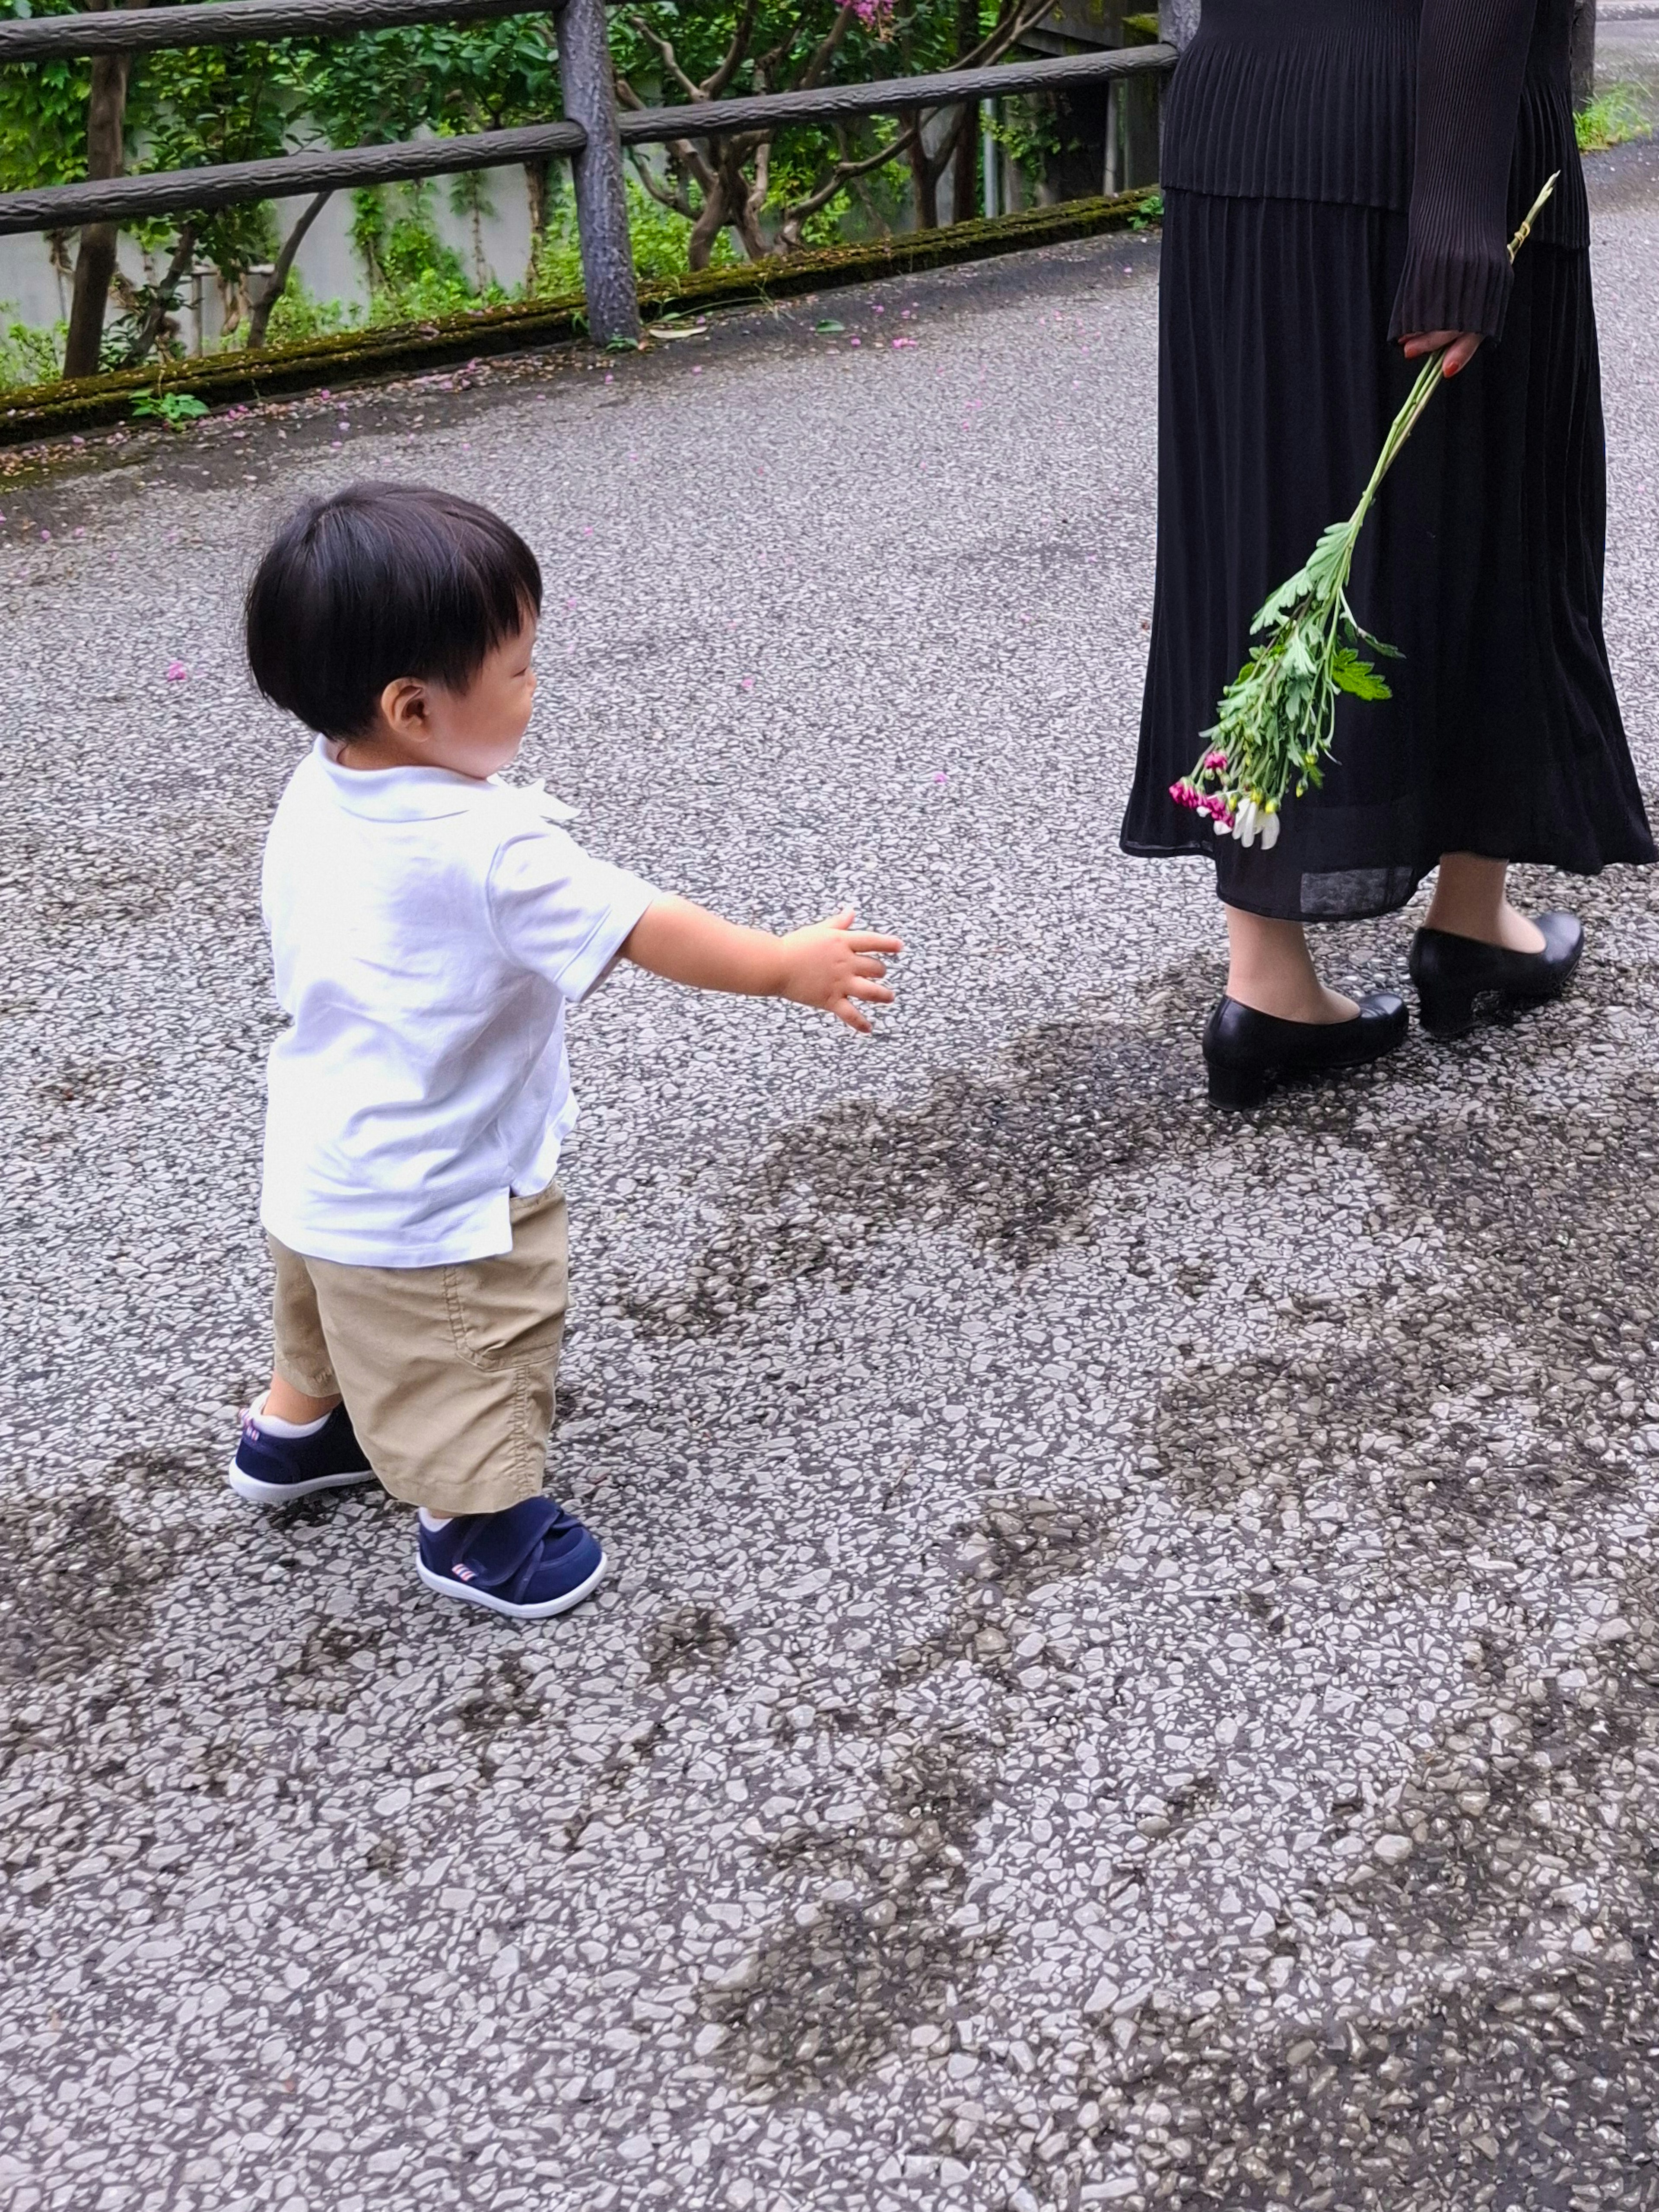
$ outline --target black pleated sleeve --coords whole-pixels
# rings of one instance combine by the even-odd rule
[[[1391,337],[1447,330],[1498,337],[1502,330],[1513,278],[1507,252],[1509,186],[1536,0],[1423,0],[1418,43],[1416,140],[1407,260],[1390,321]]]

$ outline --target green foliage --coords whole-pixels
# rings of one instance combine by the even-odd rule
[[[626,179],[630,233],[635,270],[643,282],[667,281],[686,273],[689,226],[686,219],[653,200],[636,178]],[[526,289],[527,296],[555,297],[583,290],[583,280],[574,199],[568,197],[557,202],[538,258],[533,280]],[[710,266],[733,264],[743,258],[726,232],[714,243]]]
[[[337,300],[318,301],[311,293],[298,272],[291,275],[283,294],[270,311],[265,343],[272,346],[293,344],[356,327],[364,320],[362,307]]]
[[[837,0],[647,0],[612,19],[612,48],[623,83],[640,100],[665,101],[698,96],[736,49],[738,58],[721,89],[733,95],[788,89],[815,64],[818,82],[851,82],[943,69],[957,58],[957,0],[874,0],[868,9],[851,15]],[[767,147],[764,202],[748,228],[746,251],[825,245],[897,227],[909,207],[910,178],[903,157],[854,179],[812,208],[839,163],[873,157],[901,134],[892,118],[870,118],[837,130],[803,125],[775,132]],[[710,185],[702,155],[670,149],[668,173],[654,181],[689,222],[704,212]],[[735,142],[744,190],[759,191],[758,136]],[[995,27],[1006,0],[981,0],[976,14],[981,34]],[[745,220],[732,204],[729,179],[719,212]]]
[[[285,150],[303,98],[289,52],[283,46],[256,42],[241,46],[163,51],[147,56],[134,74],[128,125],[142,129],[145,170],[161,171],[277,157]],[[183,219],[191,222],[198,252],[233,285],[252,264],[270,259],[277,242],[275,214],[268,204],[257,204],[195,216],[159,218],[134,226],[141,243],[151,252],[170,257]]]
[[[430,215],[434,186],[428,180],[354,191],[351,240],[365,267],[372,295],[399,291],[430,280],[464,288],[466,276],[459,256],[440,240]]]
[[[150,171],[267,158],[308,143],[348,146],[522,125],[562,111],[551,18],[538,14],[483,24],[413,26],[340,39],[295,40],[142,55],[132,68],[126,117],[130,163]],[[880,160],[902,130],[891,118],[868,118],[836,131],[808,125],[732,141],[737,156],[720,185],[674,153],[641,157],[628,189],[635,264],[645,279],[672,278],[686,270],[693,226],[709,188],[722,195],[696,240],[698,265],[718,265],[751,253],[824,245],[901,226],[910,205],[911,178],[904,159]],[[692,96],[736,53],[719,92],[785,89],[811,70],[820,79],[846,81],[943,68],[958,57],[959,0],[878,0],[851,11],[838,0],[643,0],[611,15],[612,45],[627,97],[664,101]],[[352,231],[372,295],[367,313],[312,298],[293,278],[273,310],[267,338],[276,343],[365,322],[424,318],[519,297],[580,291],[580,250],[562,164],[529,172],[535,236],[529,270],[490,272],[483,263],[482,224],[489,212],[483,175],[459,175],[446,186],[451,206],[473,226],[472,255],[459,253],[437,234],[431,185],[354,197]],[[84,174],[88,64],[71,61],[0,70],[0,189],[71,181]],[[233,294],[253,267],[276,259],[283,239],[268,204],[149,222],[133,227],[152,276],[106,341],[112,359],[128,351],[155,301],[156,271],[199,256]],[[45,357],[51,337],[15,326],[0,356],[0,375]],[[0,13],[72,13],[78,0],[0,0]],[[980,33],[994,29],[1011,0],[977,0]],[[873,167],[843,182],[836,164],[867,159]],[[1037,145],[1042,121],[1007,125]]]
[[[46,382],[60,375],[67,326],[62,322],[42,329],[11,318],[0,325],[0,389]],[[0,301],[0,313],[11,304]]]
[[[1068,142],[1062,140],[1053,109],[1044,102],[1027,98],[1010,98],[1000,102],[1000,118],[986,125],[991,135],[1033,185],[1044,176],[1052,161],[1067,149]]]
[[[86,118],[90,76],[89,61],[76,59],[11,64],[0,69],[0,190],[26,190],[79,181],[85,175]],[[41,16],[77,12],[77,0],[12,0],[3,12],[15,15]]]
[[[512,295],[497,283],[474,283],[462,256],[440,236],[433,219],[434,186],[428,180],[355,192],[352,236],[368,276],[371,297],[367,319],[371,324],[428,318],[506,302]]]
[[[1645,106],[1641,87],[1626,82],[1614,82],[1575,116],[1577,144],[1581,152],[1605,151],[1620,143],[1651,135],[1654,125]]]
[[[135,417],[160,419],[173,430],[181,430],[185,422],[205,416],[210,410],[204,403],[192,395],[182,392],[157,391],[140,393],[132,400],[131,411]]]

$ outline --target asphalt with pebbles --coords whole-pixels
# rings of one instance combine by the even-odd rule
[[[1156,238],[1103,240],[730,319],[617,364],[551,357],[87,447],[0,490],[4,586],[4,1539],[0,1549],[0,2192],[15,2212],[494,2208],[1289,2208],[1317,2212],[1659,2205],[1659,878],[1527,879],[1526,896],[1583,913],[1592,951],[1566,1004],[1237,1120],[1206,1111],[1195,1033],[1220,978],[1216,908],[1201,866],[1149,870],[1117,855],[1152,587]],[[268,1281],[254,1223],[261,1060],[274,1024],[255,903],[261,831],[298,747],[238,665],[237,593],[264,532],[295,498],[363,473],[436,479],[500,506],[535,544],[548,576],[543,688],[525,766],[576,805],[592,845],[735,915],[790,923],[849,900],[906,938],[900,1006],[867,1043],[793,1010],[696,999],[629,975],[580,1013],[572,1047],[586,1118],[569,1158],[576,1299],[552,1479],[615,1553],[615,1581],[569,1620],[525,1628],[438,1603],[415,1583],[408,1515],[374,1492],[252,1511],[222,1486],[235,1410],[262,1377]],[[1644,780],[1659,767],[1659,164],[1639,151],[1597,167],[1596,253],[1611,440],[1609,639]],[[1328,938],[1334,976],[1402,987],[1410,915]]]

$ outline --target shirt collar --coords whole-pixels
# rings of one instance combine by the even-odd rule
[[[336,802],[347,811],[363,817],[385,821],[410,821],[459,815],[503,788],[496,777],[483,782],[439,768],[404,767],[357,771],[339,767],[329,756],[326,740],[319,737],[312,755]]]

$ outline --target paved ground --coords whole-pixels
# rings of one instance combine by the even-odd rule
[[[0,2192],[15,2212],[471,2206],[744,2208],[1571,2208],[1659,2205],[1659,880],[1527,884],[1586,914],[1594,952],[1568,1005],[1237,1122],[1202,1107],[1195,1026],[1219,979],[1215,910],[1201,870],[1147,872],[1115,854],[1151,591],[1155,245],[1088,245],[732,323],[610,372],[544,363],[93,451],[93,468],[6,487],[5,1396],[9,1507],[0,1569]],[[222,1486],[234,1409],[262,1375],[266,1279],[253,1225],[260,1059],[273,1027],[253,897],[258,842],[296,743],[246,691],[234,635],[239,585],[264,531],[294,496],[359,472],[428,476],[498,502],[538,545],[550,580],[544,685],[527,764],[579,805],[591,842],[738,915],[810,917],[848,896],[908,937],[902,1010],[867,1046],[793,1012],[696,1002],[635,976],[581,1015],[574,1050],[588,1116],[570,1165],[579,1300],[556,1474],[622,1562],[605,1597],[570,1621],[527,1631],[437,1605],[413,1584],[408,1516],[375,1496],[259,1515]],[[1598,171],[1597,268],[1610,386],[1612,645],[1645,777],[1659,765],[1659,171],[1638,154]],[[1330,939],[1337,974],[1402,984],[1409,917]]]

